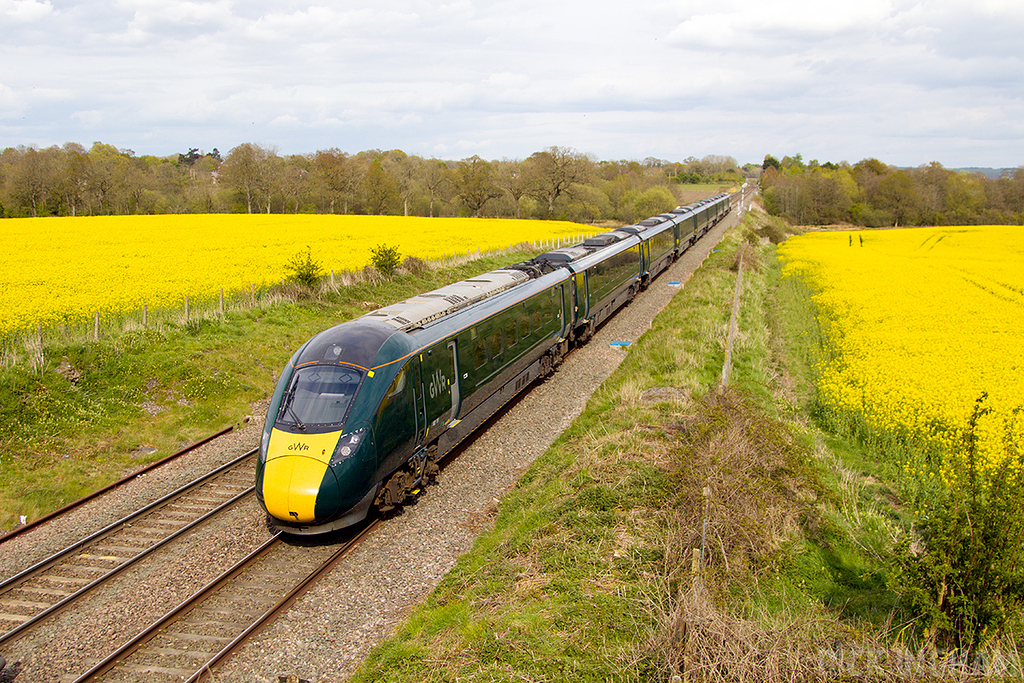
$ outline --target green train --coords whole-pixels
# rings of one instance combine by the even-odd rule
[[[290,534],[320,534],[348,526],[365,518],[371,509],[389,511],[417,494],[438,472],[438,461],[535,380],[552,373],[572,347],[588,341],[598,327],[731,210],[731,195],[723,194],[539,256],[534,259],[442,287],[370,313],[317,334],[296,351],[280,377],[268,408],[256,473],[256,489],[271,526]]]

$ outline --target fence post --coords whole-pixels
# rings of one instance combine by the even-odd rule
[[[189,320],[189,298],[186,294],[184,304],[184,309],[185,323],[187,324]]]
[[[96,311],[94,318],[94,336],[93,334],[94,341],[98,341],[99,335],[99,311]]]
[[[219,301],[219,312],[221,317],[225,316],[224,315],[224,288],[220,288]]]
[[[142,324],[144,329],[148,329],[148,305],[144,303],[142,311]]]
[[[743,259],[741,253],[739,264],[736,286],[728,336],[725,362],[723,367],[722,380],[722,384],[725,385],[729,383],[729,378],[731,362],[731,357],[734,339],[737,328],[737,323],[740,291],[741,287],[743,267]]]

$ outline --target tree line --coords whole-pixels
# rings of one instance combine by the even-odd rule
[[[675,162],[649,158],[642,161],[599,161],[568,147],[549,147],[523,159],[485,160],[477,156],[454,161],[408,155],[400,150],[372,150],[349,154],[333,147],[302,155],[280,155],[274,148],[243,142],[222,157],[217,149],[204,153],[197,148],[168,157],[136,156],[134,152],[98,142],[89,149],[75,142],[46,148],[27,147],[7,148],[0,155],[0,217],[18,217],[185,213],[297,213],[554,218],[583,222],[614,220],[632,222],[677,206],[683,185],[690,183],[736,183],[744,175],[734,158],[714,155]]]
[[[900,169],[871,157],[853,164],[810,161],[805,163],[800,154],[779,159],[767,154],[762,167],[760,183],[765,209],[796,224],[809,225],[848,223],[870,227],[920,225],[1024,224],[1024,166],[1008,172],[995,180],[982,174],[948,169],[936,162],[916,168]]]

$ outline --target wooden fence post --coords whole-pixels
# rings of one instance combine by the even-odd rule
[[[94,336],[93,334],[94,341],[98,341],[99,335],[99,311],[96,311],[94,318]]]
[[[185,323],[187,324],[189,320],[189,298],[186,294],[184,304],[184,309]]]

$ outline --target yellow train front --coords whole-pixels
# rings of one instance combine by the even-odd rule
[[[373,420],[401,363],[389,363],[410,353],[408,336],[385,325],[357,319],[316,335],[293,356],[282,374],[268,409],[257,467],[256,486],[258,498],[272,527],[293,534],[321,534],[353,524],[366,516],[381,485]]]

